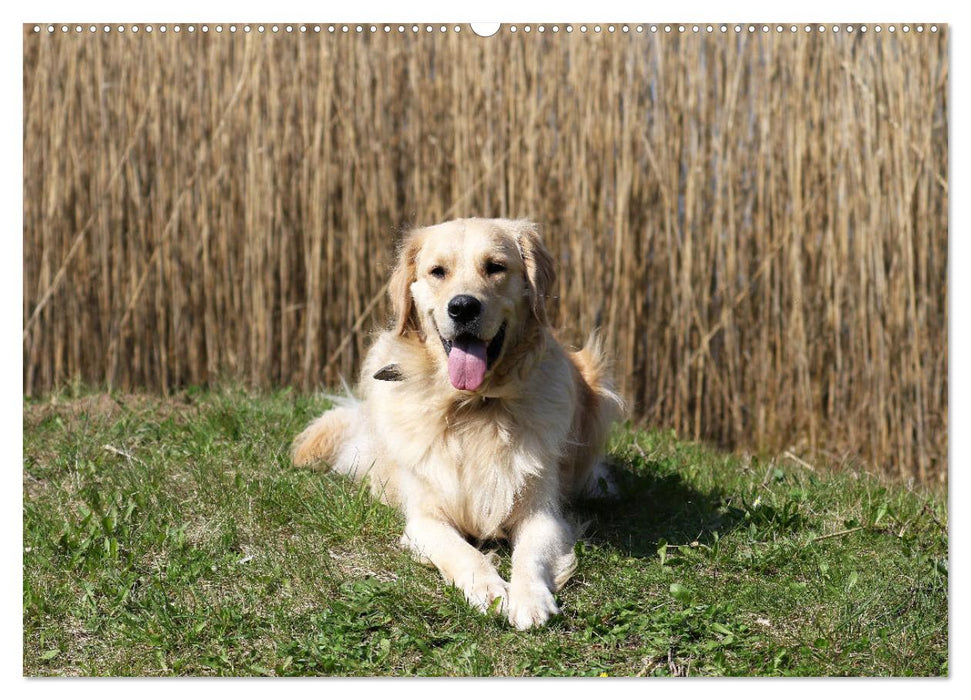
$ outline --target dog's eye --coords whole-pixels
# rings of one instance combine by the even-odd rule
[[[491,276],[505,271],[506,267],[501,263],[494,261],[487,261],[485,268],[486,274]]]
[[[444,267],[440,266],[435,266],[429,271],[432,276],[441,279],[446,276],[446,271]]]

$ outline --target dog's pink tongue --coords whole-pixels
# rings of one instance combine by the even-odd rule
[[[487,354],[486,345],[483,341],[476,339],[455,339],[448,357],[448,370],[451,383],[457,389],[471,391],[475,391],[483,382],[487,366],[486,356]]]

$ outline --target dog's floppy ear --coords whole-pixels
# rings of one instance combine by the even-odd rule
[[[391,299],[394,316],[394,332],[398,335],[404,335],[410,332],[422,333],[416,310],[410,289],[411,285],[416,279],[416,259],[421,243],[421,238],[419,230],[414,230],[405,234],[399,247],[396,265],[389,282],[389,294]]]
[[[553,258],[541,240],[538,228],[535,224],[523,221],[518,232],[518,244],[525,266],[527,280],[529,284],[531,309],[536,319],[542,324],[548,324],[546,300],[551,293],[556,279],[556,275]]]

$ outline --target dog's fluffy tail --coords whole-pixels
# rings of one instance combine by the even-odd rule
[[[624,417],[626,413],[626,405],[623,399],[615,390],[612,372],[612,364],[603,349],[603,342],[599,332],[595,330],[589,336],[583,347],[575,353],[576,366],[587,386],[591,389],[598,399],[598,417],[603,423],[602,432],[605,434],[611,423]]]
[[[571,355],[580,383],[578,409],[572,432],[576,441],[570,461],[573,465],[572,476],[565,485],[568,495],[603,496],[617,496],[617,491],[610,474],[603,463],[603,451],[612,423],[622,418],[626,412],[625,403],[614,387],[611,365],[604,351],[601,338],[595,330],[588,338],[584,346]]]

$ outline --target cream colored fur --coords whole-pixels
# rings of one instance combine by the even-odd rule
[[[601,345],[594,335],[580,352],[568,352],[555,338],[546,320],[545,301],[555,277],[552,258],[541,243],[536,227],[530,222],[498,219],[464,219],[415,230],[406,236],[390,286],[395,315],[394,329],[378,335],[364,362],[357,398],[345,399],[310,425],[294,441],[293,460],[297,465],[323,464],[357,479],[368,477],[374,494],[405,512],[406,526],[402,541],[420,560],[434,565],[478,608],[485,611],[497,600],[512,624],[521,629],[544,624],[558,609],[553,595],[575,570],[574,533],[563,516],[563,503],[573,494],[596,491],[606,475],[600,458],[610,424],[622,412],[622,402],[612,389]],[[447,312],[448,301],[459,294],[473,295],[482,302],[481,338],[492,341],[505,323],[505,340],[482,385],[474,392],[454,389],[448,378],[447,355],[439,336],[450,340],[456,331]],[[490,559],[465,539],[508,538],[513,546],[510,582],[501,579]],[[379,381],[372,376],[389,363],[398,366],[402,381]]]

